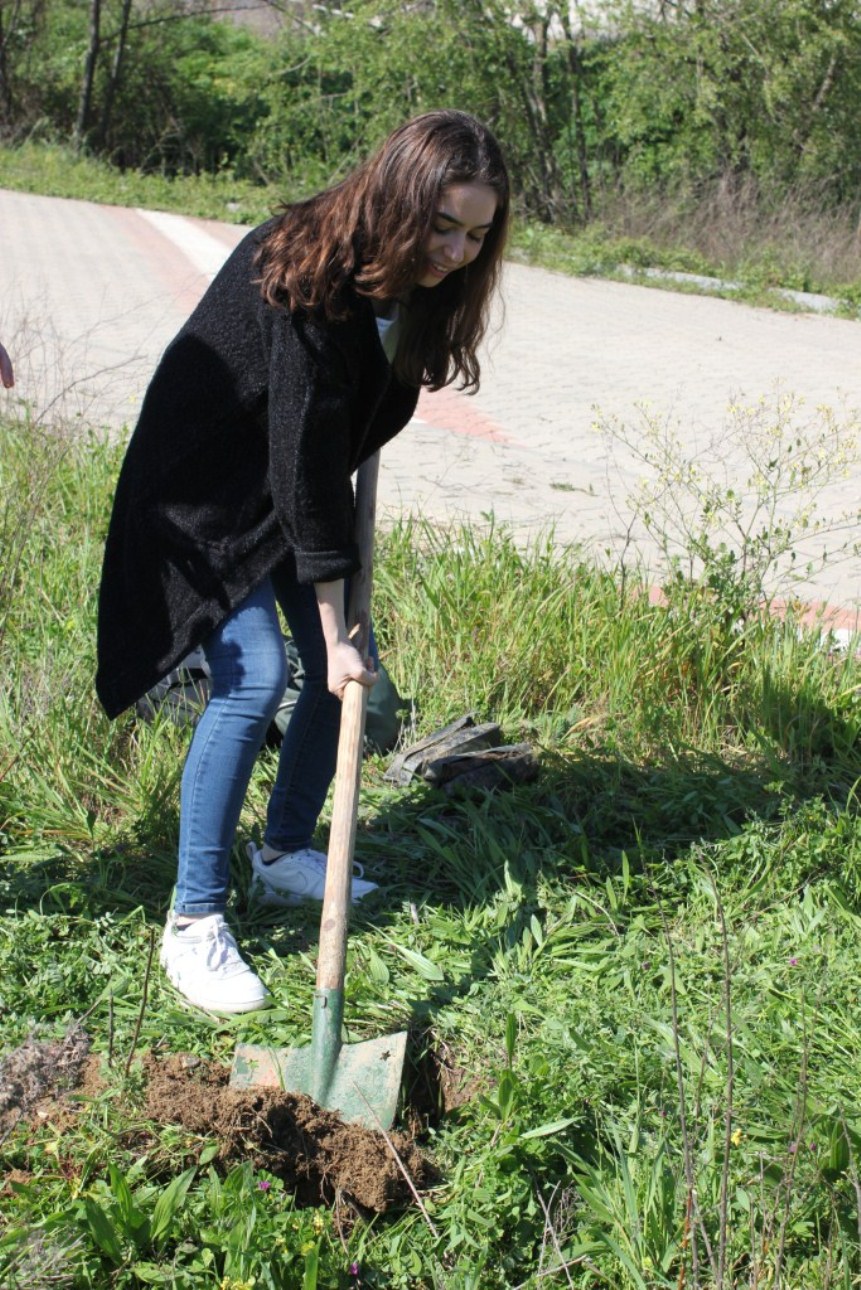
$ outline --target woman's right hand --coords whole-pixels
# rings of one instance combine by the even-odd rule
[[[339,641],[327,647],[328,679],[328,690],[342,700],[348,681],[356,681],[369,688],[375,684],[379,675],[363,663],[361,655],[349,641]]]

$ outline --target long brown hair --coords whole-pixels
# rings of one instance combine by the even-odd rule
[[[285,205],[281,217],[262,245],[258,257],[262,295],[270,304],[322,312],[327,319],[338,320],[350,315],[347,287],[375,301],[408,298],[394,368],[405,383],[437,389],[459,378],[464,389],[477,389],[481,372],[476,350],[486,330],[490,300],[499,276],[509,217],[510,194],[508,175],[499,145],[489,129],[473,117],[457,110],[437,110],[417,116],[393,132],[375,154],[338,184],[305,201]],[[475,182],[489,186],[497,195],[496,214],[476,259],[432,288],[416,286],[423,246],[432,229],[442,191],[448,186]]]

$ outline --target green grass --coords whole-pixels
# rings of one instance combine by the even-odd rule
[[[802,252],[792,245],[797,233],[788,214],[783,250],[780,230],[759,241],[748,229],[734,241],[729,228],[726,239],[733,249],[710,251],[697,245],[703,238],[686,234],[687,218],[679,213],[677,226],[655,233],[622,231],[616,226],[632,219],[630,215],[595,221],[577,232],[516,220],[510,246],[510,258],[570,275],[614,278],[676,291],[718,295],[792,312],[801,306],[779,295],[778,288],[830,293],[846,316],[857,317],[861,296],[855,259],[845,251],[840,265],[833,263],[838,254],[823,255],[823,264],[817,267],[818,242],[836,239],[832,226],[812,227]],[[52,196],[176,212],[251,226],[268,218],[281,201],[307,195],[300,184],[291,192],[234,178],[229,172],[174,177],[117,168],[63,145],[31,142],[14,147],[0,145],[0,187]],[[703,275],[738,283],[735,287],[710,288],[665,277],[648,277],[646,270]],[[650,215],[632,215],[650,225]],[[735,216],[732,211],[723,213],[730,223]]]
[[[60,1128],[49,1116],[21,1121],[0,1144],[0,1280],[10,1286],[344,1287],[361,1286],[498,1290],[565,1285],[591,1290],[689,1286],[821,1288],[858,1285],[861,1274],[859,1063],[861,1059],[861,830],[857,788],[861,695],[857,661],[831,658],[792,624],[752,620],[740,634],[713,616],[653,606],[637,584],[624,589],[582,553],[541,540],[523,551],[503,529],[443,531],[409,520],[381,537],[375,615],[385,660],[401,692],[415,702],[419,733],[472,709],[540,749],[541,778],[508,793],[455,801],[420,784],[400,791],[384,783],[382,759],[365,764],[358,852],[384,891],[352,921],[348,967],[348,1023],[355,1038],[407,1026],[411,1032],[406,1087],[440,1180],[415,1204],[370,1220],[342,1207],[301,1209],[276,1178],[262,1178],[250,1164],[220,1167],[213,1140],[142,1119],[140,1053],[193,1053],[227,1063],[238,1038],[294,1047],[309,1037],[317,913],[256,910],[237,848],[230,920],[278,1005],[263,1017],[220,1022],[180,1007],[155,966],[142,1008],[149,947],[162,924],[174,876],[178,782],[186,737],[168,724],[107,723],[93,697],[95,590],[118,448],[23,424],[5,423],[0,444],[0,1000],[3,1055],[32,1037],[55,1040],[81,1017],[106,1080]],[[270,752],[259,760],[240,834],[257,831],[275,765]],[[446,1102],[440,1071],[462,1095]]]
[[[184,176],[174,179],[161,174],[119,169],[86,154],[79,154],[66,145],[26,143],[16,147],[0,146],[0,188],[109,204],[171,211],[238,224],[256,224],[266,219],[284,195],[247,181],[234,179],[230,174]]]
[[[782,294],[783,290],[828,294],[835,302],[835,313],[850,318],[858,318],[861,295],[857,278],[815,268],[800,275],[791,252],[784,254],[772,245],[754,247],[743,257],[712,258],[697,247],[695,238],[687,243],[683,226],[659,239],[646,234],[628,236],[598,221],[575,234],[533,222],[515,227],[510,248],[511,259],[574,276],[597,276],[685,294],[714,296],[786,312],[804,312],[804,304]],[[815,250],[811,246],[809,259],[815,260]]]

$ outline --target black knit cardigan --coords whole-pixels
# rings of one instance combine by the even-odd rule
[[[408,424],[419,392],[396,379],[383,351],[370,301],[353,294],[349,319],[337,323],[267,305],[255,280],[254,252],[272,223],[251,232],[236,248],[162,358],[149,387],[121,469],[105,549],[99,600],[97,693],[110,718],[131,705],[197,645],[278,565],[289,560],[300,583],[340,579],[359,568],[353,537],[352,474],[358,465]]]

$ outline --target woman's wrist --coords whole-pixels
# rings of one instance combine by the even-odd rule
[[[344,610],[344,580],[335,581],[314,583],[322,631],[327,650],[349,641]]]

